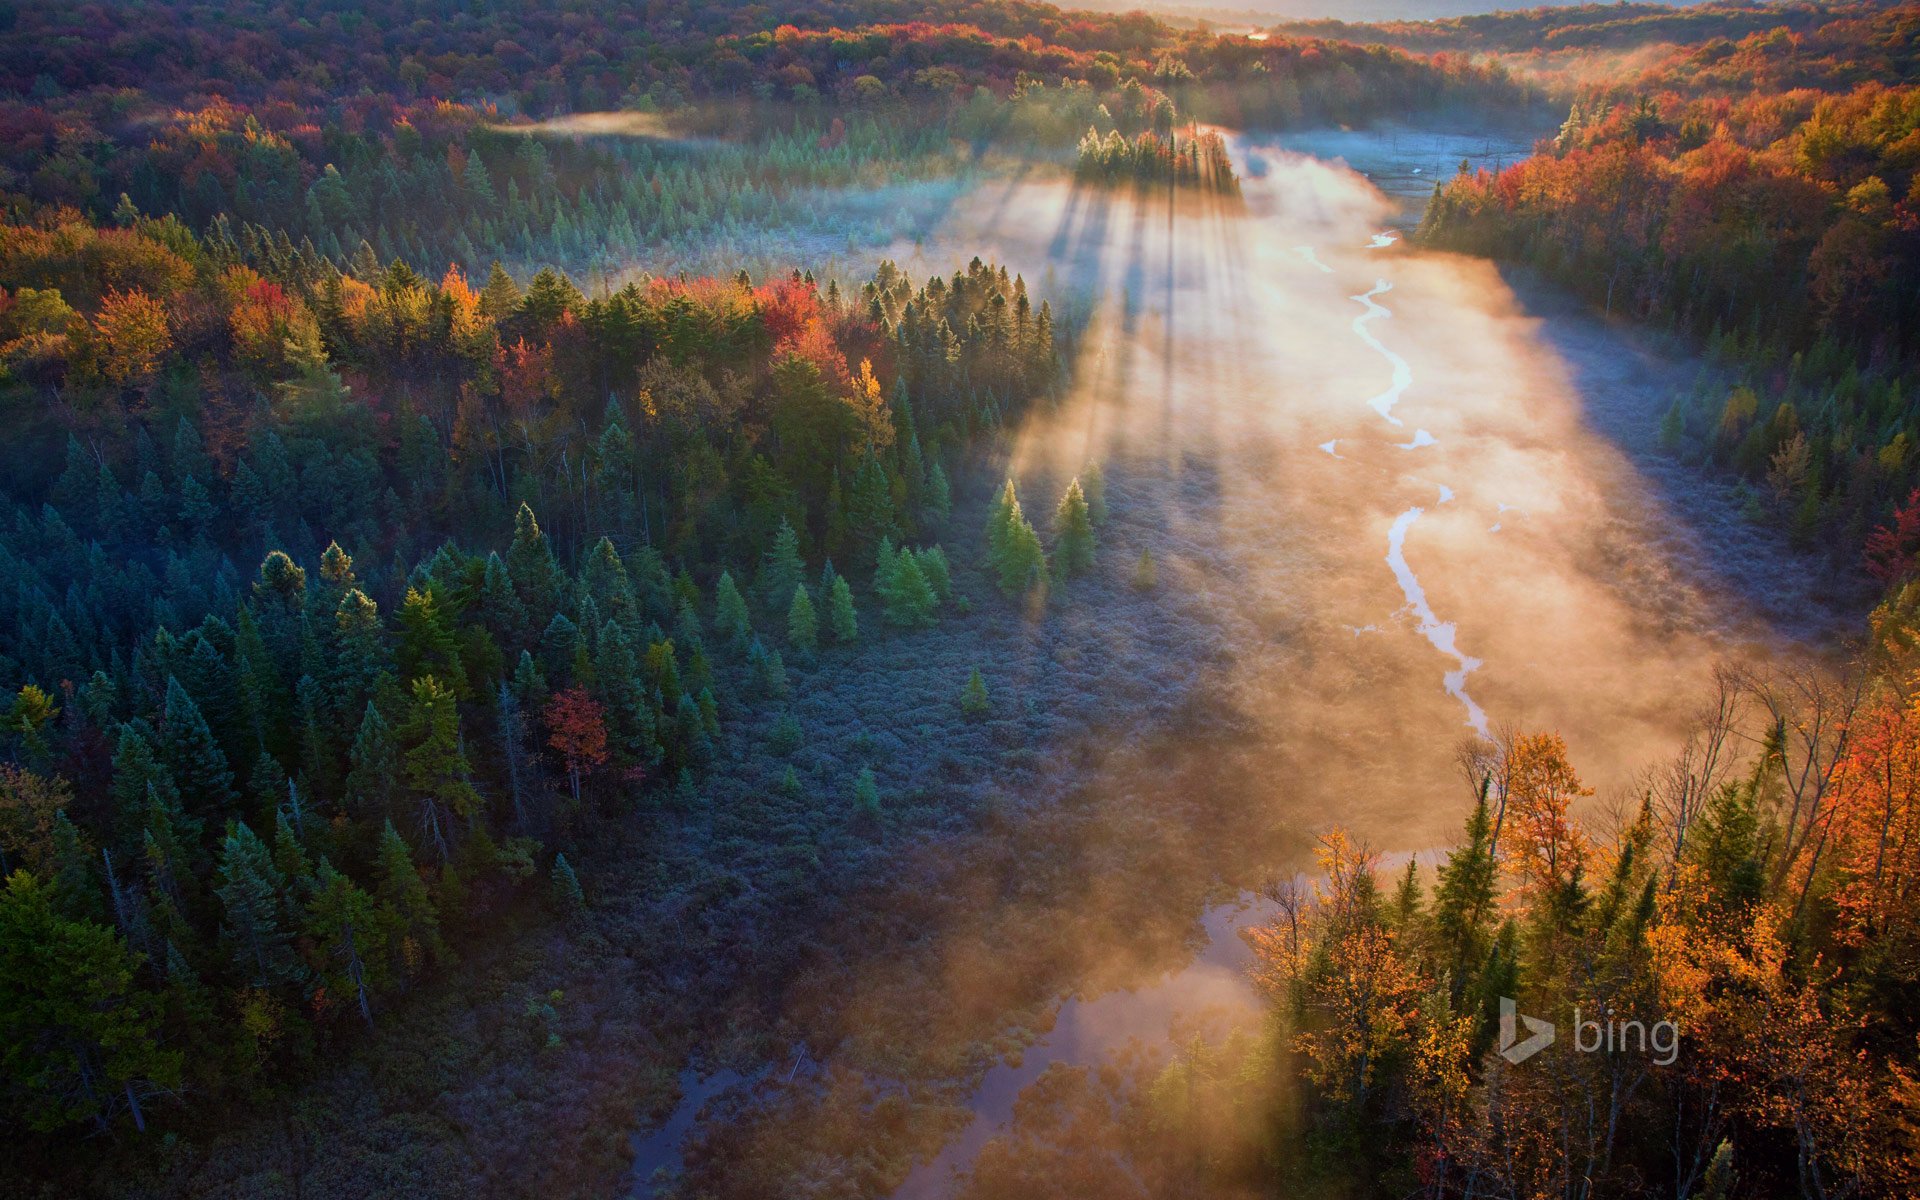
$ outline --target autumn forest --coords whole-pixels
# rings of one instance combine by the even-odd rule
[[[0,0],[0,1106],[7,1197],[598,1196],[869,1200],[1912,1196],[1920,1175],[1920,6],[1879,0],[1592,4],[1361,25],[1340,13],[1085,12],[1022,0],[802,0],[788,4]]]

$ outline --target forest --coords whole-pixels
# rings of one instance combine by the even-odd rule
[[[0,4],[0,1098],[6,1195],[1317,1196],[1902,1196],[1920,1188],[1920,416],[1920,104],[1913,4],[1594,5],[1370,26],[1320,19],[1248,35],[1016,0],[831,0],[775,5],[299,1]],[[1407,766],[1462,801],[1447,845],[1377,847],[1330,803],[1279,820],[1248,797],[1313,763],[1262,758],[1245,671],[1315,636],[1284,620],[1251,549],[1224,544],[1226,469],[1195,455],[1170,477],[1089,436],[1088,391],[1144,389],[1104,339],[1164,346],[1163,440],[1249,438],[1174,400],[1175,345],[1193,326],[1280,341],[1237,273],[1204,313],[1157,311],[1147,221],[1167,226],[1166,302],[1188,254],[1271,277],[1277,257],[1210,236],[1341,206],[1332,184],[1282,192],[1243,138],[1416,122],[1512,132],[1545,123],[1529,156],[1440,177],[1406,254],[1494,261],[1521,300],[1548,288],[1689,365],[1649,418],[1662,455],[1729,489],[1793,571],[1841,578],[1858,638],[1724,665],[1624,793],[1583,783],[1576,730],[1509,722]],[[1259,1020],[1225,1037],[1179,1026],[1162,1050],[1044,1068],[946,1193],[910,1192],[995,1060],[1018,1061],[1088,964],[1191,943],[1191,911],[1229,895],[1267,914],[1245,934]],[[1068,197],[1042,277],[1017,222],[960,250],[927,230],[1032,177]],[[1514,1060],[1516,1011],[1561,1031],[1670,1028],[1678,1041]],[[1327,249],[1360,335],[1388,278]],[[1345,622],[1303,670],[1388,673]],[[690,1113],[658,1162],[643,1142],[728,1071],[741,1085]],[[1415,585],[1392,620],[1454,637]],[[1231,393],[1230,364],[1210,362],[1181,385]],[[1395,246],[1375,208],[1353,245]],[[1144,803],[1113,778],[1178,781]],[[1290,240],[1289,265],[1335,270]]]

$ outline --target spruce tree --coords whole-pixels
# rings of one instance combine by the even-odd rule
[[[745,600],[729,572],[723,571],[716,585],[714,630],[724,645],[736,652],[744,652],[753,640],[753,629]]]
[[[1093,563],[1095,542],[1089,507],[1079,480],[1071,481],[1054,514],[1054,530],[1056,537],[1054,560],[1056,570],[1063,579],[1090,569]]]
[[[175,677],[169,676],[163,713],[162,753],[169,775],[191,811],[220,814],[232,800],[234,779],[226,757],[214,739],[198,707]]]
[[[304,928],[312,948],[315,970],[329,994],[353,1001],[367,1025],[373,1025],[372,993],[389,980],[385,966],[389,950],[390,922],[369,894],[323,859],[316,876],[315,893],[305,913]]]
[[[572,913],[582,910],[585,905],[584,893],[576,873],[563,853],[557,853],[550,872],[551,889],[555,904],[564,912]]]
[[[390,914],[393,926],[399,935],[398,949],[402,971],[416,973],[420,956],[425,955],[437,965],[450,961],[451,954],[441,935],[437,910],[415,865],[409,847],[389,820],[384,826],[378,851],[376,896]]]
[[[1086,501],[1090,523],[1096,528],[1104,524],[1107,518],[1107,509],[1103,471],[1097,462],[1089,462],[1079,478]]]
[[[835,641],[842,644],[852,644],[858,637],[858,620],[851,589],[844,577],[836,576],[831,583],[828,606],[829,622]]]
[[[273,863],[267,848],[244,822],[233,822],[222,845],[215,892],[223,907],[221,941],[238,975],[252,987],[269,988],[300,979],[303,971],[291,948],[293,937],[285,910],[286,881]]]
[[[817,648],[819,630],[817,615],[804,584],[795,583],[787,616],[787,635],[789,644],[803,657],[810,657]]]
[[[786,517],[782,515],[771,545],[763,557],[756,584],[761,600],[771,612],[779,613],[782,605],[790,603],[795,588],[800,585],[804,575],[804,565],[800,557],[798,536]]]
[[[481,804],[459,736],[459,717],[453,694],[428,675],[413,683],[411,712],[399,735],[406,748],[403,763],[406,780],[418,803],[422,833],[445,863],[450,858],[449,827],[454,819],[465,820],[478,812]]]
[[[876,819],[881,815],[881,798],[875,775],[870,767],[863,767],[856,778],[853,793],[854,803],[857,811],[865,817]]]
[[[991,703],[984,678],[976,666],[971,671],[962,693],[960,704],[963,713],[970,719],[977,719],[988,714],[991,709]]]
[[[532,628],[543,628],[566,607],[567,580],[555,557],[549,541],[529,506],[523,502],[516,513],[514,535],[504,564],[518,590]]]
[[[905,627],[932,625],[937,598],[921,567],[918,556],[908,550],[892,556],[890,573],[880,584],[884,615],[889,623]]]
[[[399,768],[399,753],[389,725],[372,700],[368,700],[364,707],[360,723],[349,753],[349,772],[345,784],[349,809],[364,818],[392,813],[396,796],[395,784]]]
[[[1132,583],[1135,589],[1144,591],[1154,589],[1157,585],[1157,569],[1150,549],[1143,549],[1134,571]]]

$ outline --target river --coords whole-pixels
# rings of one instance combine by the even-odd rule
[[[1208,196],[1128,196],[1026,178],[982,186],[951,209],[934,235],[892,251],[910,271],[947,271],[975,255],[1012,264],[1039,294],[1082,307],[1071,394],[1017,432],[1009,467],[1025,489],[1102,462],[1116,510],[1102,552],[1124,562],[1151,548],[1167,602],[1206,614],[1221,638],[1198,684],[1236,715],[1233,818],[1247,829],[1348,827],[1378,849],[1446,846],[1462,818],[1455,754],[1507,726],[1559,730],[1604,805],[1680,742],[1716,662],[1821,644],[1848,622],[1843,599],[1740,516],[1734,491],[1660,458],[1650,435],[1676,390],[1692,386],[1702,367],[1547,297],[1518,290],[1489,263],[1410,249],[1405,237],[1434,176],[1466,157],[1492,165],[1524,153],[1524,141],[1398,131],[1233,142],[1245,203]],[[1243,1022],[1258,1019],[1238,929],[1264,915],[1247,890],[1259,880],[1221,877],[1230,900],[1199,913],[1198,949],[1184,968],[1158,967],[1094,995],[1069,976],[1044,1036],[985,1071],[966,1103],[972,1118],[898,1190],[904,1200],[940,1198],[1048,1063],[1096,1063],[1131,1038],[1162,1039],[1175,1014],[1201,1005]],[[685,1076],[685,1102],[636,1159],[641,1195],[653,1171],[677,1166],[681,1136],[738,1077]],[[878,1074],[872,1052],[848,1049],[824,1068]],[[1196,853],[1234,828],[1191,834]],[[1132,784],[1093,773],[1090,789]],[[1125,880],[1098,880],[1079,902]]]

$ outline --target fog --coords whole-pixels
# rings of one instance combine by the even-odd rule
[[[1149,677],[1130,682],[1184,698],[1149,720],[1116,690],[1097,735],[1055,750],[1044,777],[1024,790],[1025,817],[961,842],[929,845],[873,898],[871,925],[835,933],[856,943],[796,987],[779,1027],[808,1046],[799,1083],[760,1096],[729,1128],[696,1133],[699,1184],[750,1196],[772,1168],[821,1180],[840,1177],[849,1155],[940,1143],[852,1118],[889,1095],[944,1109],[947,1131],[1005,1114],[1020,1057],[974,1094],[987,1063],[1018,1043],[991,1040],[1022,1020],[1046,1026],[1055,996],[1154,984],[1142,1005],[1078,1005],[1051,1056],[1073,1061],[1185,1006],[1220,1001],[1218,957],[1183,975],[1206,906],[1299,865],[1314,833],[1341,823],[1378,851],[1430,852],[1456,837],[1469,797],[1455,765],[1462,746],[1509,728],[1562,732],[1601,812],[1679,745],[1720,660],[1797,654],[1824,642],[1841,617],[1769,535],[1743,525],[1732,496],[1652,453],[1651,434],[1674,389],[1693,386],[1699,364],[1668,360],[1590,317],[1518,292],[1489,263],[1409,248],[1402,205],[1341,164],[1236,141],[1244,197],[1092,190],[1059,178],[998,182],[963,195],[928,237],[892,249],[910,273],[948,273],[975,255],[1016,269],[1076,327],[1068,394],[1013,432],[1006,461],[1038,526],[1069,477],[1100,462],[1113,515],[1100,531],[1102,575],[1062,608],[1032,614],[1019,668],[1045,703],[1048,672],[1102,645]],[[1159,586],[1131,594],[1124,583],[1143,548],[1154,553]],[[903,1195],[943,1195],[945,1176],[921,1170]],[[977,510],[948,539],[962,547],[979,533]]]

